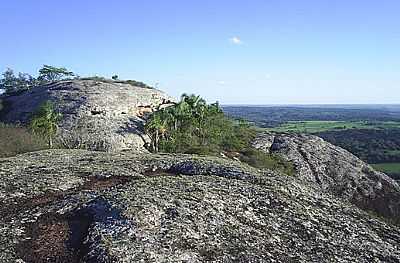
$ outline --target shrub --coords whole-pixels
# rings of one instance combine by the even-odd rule
[[[33,133],[47,139],[50,147],[51,149],[53,145],[53,138],[57,132],[58,127],[58,123],[61,119],[61,114],[56,111],[54,105],[51,101],[45,101],[39,108],[33,117],[30,124],[30,128]]]
[[[121,83],[126,83],[136,87],[146,88],[148,89],[152,89],[154,88],[142,82],[133,80],[126,80],[124,81],[118,81]]]
[[[223,154],[232,158],[234,157],[255,167],[277,169],[290,174],[292,173],[290,164],[289,164],[277,156],[267,154],[251,147],[251,142],[256,135],[256,130],[245,121],[235,121],[225,116],[218,104],[219,103],[207,104],[203,99],[198,96],[185,94],[181,96],[181,101],[173,106],[161,110],[152,114],[145,126],[145,130],[151,139],[150,150],[154,152],[185,153],[190,154],[213,155],[217,156]]]
[[[294,169],[292,164],[284,160],[277,155],[271,154],[267,154],[259,150],[251,148],[247,148],[240,152],[239,159],[244,162],[254,167],[259,168],[267,168],[273,170],[277,170],[289,175],[294,175]]]
[[[41,150],[48,148],[46,141],[39,136],[34,135],[27,129],[21,126],[0,123],[0,158],[8,157],[23,153]]]
[[[22,92],[31,88],[37,85],[36,79],[30,75],[25,73],[23,73],[19,72],[17,76],[15,75],[13,70],[9,68],[2,74],[2,78],[0,78],[0,89],[1,89],[7,94],[18,94],[16,93]]]

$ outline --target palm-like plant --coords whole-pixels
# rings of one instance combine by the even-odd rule
[[[192,111],[192,113],[196,113],[197,109],[206,105],[206,101],[199,96],[197,96],[193,94],[191,95],[183,94],[181,100],[187,103],[187,104]]]
[[[209,136],[214,136],[208,124],[211,120],[214,123],[218,122],[216,119],[222,112],[217,103],[209,105],[207,105],[206,101],[199,96],[183,94],[180,101],[173,106],[160,110],[152,114],[145,127],[147,133],[151,139],[151,148],[153,152],[158,152],[161,146],[163,151],[165,146],[170,149],[178,145],[183,145],[188,142],[199,143],[202,145],[206,145],[210,140]]]
[[[179,126],[187,119],[188,119],[190,114],[190,110],[189,105],[185,102],[187,101],[182,100],[172,108],[171,109],[171,113],[174,117],[174,125],[173,125],[175,132],[178,128],[178,126]]]
[[[163,109],[163,111],[153,114],[146,124],[145,129],[146,133],[150,136],[151,140],[151,147],[154,152],[158,152],[159,150],[159,143],[160,139],[165,138],[166,134],[168,130],[168,121],[165,117],[167,113]]]
[[[62,116],[60,113],[55,110],[54,104],[50,101],[46,101],[41,105],[36,113],[32,119],[30,124],[30,128],[34,134],[38,134],[47,138],[49,143],[49,147],[52,148],[53,146],[53,138],[57,132],[58,126],[58,122],[61,120]]]

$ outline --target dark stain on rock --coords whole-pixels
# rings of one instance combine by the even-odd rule
[[[67,216],[55,214],[44,214],[38,218],[38,220],[27,227],[26,234],[30,238],[18,245],[18,254],[24,261],[33,263],[52,262],[62,263],[67,262],[75,263],[80,262],[80,253],[73,247],[69,245],[67,241],[71,238],[72,234],[70,226],[70,218]],[[86,221],[82,220],[80,224],[84,223]]]
[[[66,262],[73,263],[82,262],[87,253],[89,246],[85,241],[89,231],[90,226],[95,222],[115,219],[120,221],[120,216],[119,212],[105,201],[101,199],[96,199],[88,204],[83,208],[67,214],[48,213],[42,215],[33,223],[26,224],[26,240],[17,245],[17,253],[24,261],[33,263],[50,262],[62,263]],[[125,177],[118,177],[100,178],[92,177],[84,184],[78,188],[62,192],[51,193],[33,198],[28,200],[21,200],[16,204],[11,204],[1,207],[0,215],[6,215],[10,218],[20,211],[28,210],[39,206],[41,207],[61,200],[67,197],[67,195],[75,194],[81,191],[88,190],[98,191],[106,189],[129,182],[133,178]]]
[[[111,177],[89,177],[87,181],[82,185],[76,188],[71,189],[64,191],[50,192],[43,195],[32,197],[34,198],[22,198],[8,202],[0,202],[0,216],[5,220],[12,218],[15,214],[32,209],[36,207],[43,207],[49,204],[63,199],[69,195],[75,194],[82,191],[99,191],[107,189],[116,186],[124,184],[132,180],[132,177],[113,176]]]
[[[66,263],[72,263],[85,262],[92,259],[88,258],[88,254],[90,246],[90,242],[87,238],[89,234],[90,227],[97,223],[102,223],[104,224],[116,221],[125,223],[122,218],[118,209],[114,208],[103,199],[99,198],[89,203],[84,207],[67,214],[61,215],[54,213],[45,214],[39,217],[36,222],[29,225],[26,230],[27,239],[19,244],[18,249],[19,256],[26,262],[37,263],[49,262]]]

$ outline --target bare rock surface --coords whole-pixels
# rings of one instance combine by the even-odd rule
[[[147,88],[136,87],[126,83],[107,82],[92,80],[74,80],[70,81],[62,81],[38,87],[18,95],[3,98],[6,107],[0,115],[0,121],[11,123],[27,123],[32,115],[45,100],[52,100],[63,116],[57,138],[59,143],[69,148],[81,148],[93,150],[112,151],[127,149],[133,149],[139,151],[145,151],[143,146],[148,139],[143,130],[144,116],[149,113],[169,104],[175,100],[159,90]]]
[[[312,135],[289,133],[261,133],[253,143],[254,147],[269,153],[276,153],[294,164],[298,177],[304,180],[314,183],[324,190],[351,202],[361,208],[372,211],[378,214],[386,217],[396,222],[400,222],[400,187],[398,183],[383,173],[375,171],[372,167],[365,163],[349,152],[339,147],[333,145],[316,136]]]
[[[212,157],[202,157],[186,155],[156,155],[131,152],[108,153],[79,150],[48,150],[0,160],[0,262],[400,262],[400,228],[358,208],[352,204],[323,190],[320,186],[295,176],[287,176],[267,170],[258,170],[234,161]]]

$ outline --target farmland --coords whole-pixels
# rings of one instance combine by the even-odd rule
[[[400,180],[400,163],[381,163],[379,164],[374,164],[372,165],[375,169],[383,172],[389,175],[395,179]]]
[[[375,164],[376,169],[380,170],[395,178],[400,178],[400,105],[315,105],[311,106],[225,106],[224,111],[233,118],[246,120],[257,127],[261,131],[290,132],[314,134],[337,146],[344,148],[368,163]]]
[[[312,133],[316,133],[335,130],[360,129],[387,129],[400,128],[400,122],[390,121],[382,122],[384,121],[378,121],[374,122],[368,121],[290,121],[280,125],[276,127],[270,128],[264,128],[269,131],[284,132],[291,132]]]

